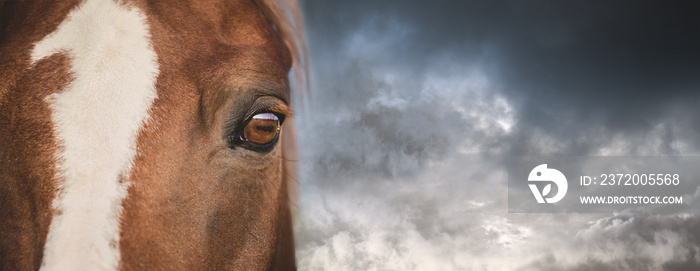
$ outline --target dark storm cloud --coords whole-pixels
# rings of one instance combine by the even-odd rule
[[[442,51],[449,50],[454,56],[486,55],[496,62],[504,80],[517,91],[533,92],[539,96],[555,95],[550,99],[565,98],[575,101],[580,98],[589,99],[633,102],[671,98],[698,91],[700,68],[700,4],[696,1],[576,1],[432,1],[429,5],[422,1],[304,1],[304,12],[306,23],[312,30],[309,34],[312,48],[331,50],[341,48],[346,37],[363,27],[368,26],[384,35],[393,35],[391,24],[397,21],[413,31],[395,48],[382,54],[399,62],[406,61],[412,64],[421,64]],[[421,65],[410,65],[403,68],[421,69]]]
[[[431,1],[428,5],[423,1],[305,1],[303,5],[312,57],[324,63],[324,69],[333,69],[348,58],[371,58],[374,66],[388,66],[407,75],[403,79],[419,83],[425,73],[434,67],[431,63],[445,55],[449,56],[447,63],[466,63],[480,61],[484,70],[503,86],[500,91],[515,103],[520,117],[513,141],[512,154],[526,154],[535,151],[527,144],[534,129],[542,129],[552,136],[562,139],[566,145],[561,151],[568,154],[585,155],[600,142],[590,141],[590,130],[603,126],[602,136],[611,136],[621,132],[642,132],[671,117],[698,115],[700,96],[700,2],[694,1],[575,1]],[[370,38],[362,41],[369,49],[348,57],[340,51],[353,35],[367,36],[370,31]],[[390,48],[379,47],[380,52],[372,52],[372,43],[378,38],[396,35],[399,39]],[[700,120],[694,118],[680,125],[690,132],[700,130]],[[667,143],[675,139],[674,131],[668,128]],[[695,144],[699,137],[687,136]],[[674,150],[667,148],[665,154],[674,154]],[[677,107],[684,107],[686,111],[678,112]],[[328,76],[323,71],[316,76]],[[335,90],[322,88],[318,92]],[[332,76],[324,80],[334,81]]]

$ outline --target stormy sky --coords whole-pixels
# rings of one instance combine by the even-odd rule
[[[566,156],[700,156],[700,1],[389,1],[301,1],[310,67],[310,91],[296,101],[300,161],[298,215],[296,223],[297,259],[300,270],[700,270],[700,211],[695,206],[675,213],[521,214],[508,212],[508,180],[504,160],[513,156],[561,155]],[[689,200],[700,198],[700,179],[694,179],[689,193]]]

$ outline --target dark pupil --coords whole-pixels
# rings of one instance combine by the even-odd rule
[[[265,125],[267,126],[256,126],[255,128],[262,131],[263,132],[273,132],[275,127],[274,127],[270,125]]]
[[[274,119],[256,119],[254,118],[247,124],[244,130],[244,138],[249,141],[258,144],[266,144],[272,141],[276,137],[277,133],[278,124],[278,120]]]

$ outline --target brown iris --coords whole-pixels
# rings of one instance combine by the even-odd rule
[[[243,136],[244,140],[245,140],[258,145],[266,145],[274,141],[277,137],[280,127],[279,118],[275,114],[269,113],[259,113],[252,118],[245,127],[243,132]]]

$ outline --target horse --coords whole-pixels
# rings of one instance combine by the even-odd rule
[[[289,73],[300,68],[303,40],[296,2],[281,3],[265,0],[203,0],[181,1],[131,0],[0,1],[0,270],[295,270],[291,207],[295,151]]]

